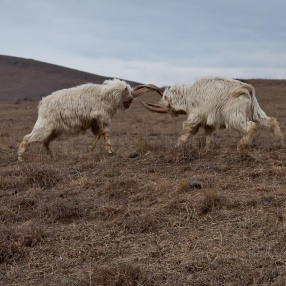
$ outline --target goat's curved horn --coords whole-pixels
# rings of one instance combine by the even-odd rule
[[[168,113],[168,111],[169,110],[165,109],[159,105],[155,104],[148,104],[144,102],[141,101],[140,103],[148,110],[152,112],[161,113]]]
[[[163,90],[156,86],[156,85],[151,84],[148,84],[144,85],[140,85],[135,87],[132,92],[132,95],[134,98],[143,94],[151,90],[155,91],[156,92],[162,96],[163,94]]]

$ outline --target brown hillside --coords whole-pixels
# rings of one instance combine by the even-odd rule
[[[182,131],[182,122],[187,118],[183,116],[173,119],[168,116],[150,113],[141,106],[137,98],[129,109],[115,115],[110,130],[110,138],[116,154],[112,157],[106,154],[103,141],[98,142],[93,154],[88,154],[87,149],[94,137],[91,132],[73,137],[63,136],[50,144],[57,159],[53,162],[38,144],[32,145],[25,155],[25,162],[17,162],[17,150],[24,135],[30,132],[37,118],[37,102],[0,102],[0,285],[31,286],[47,285],[86,286],[171,286],[272,285],[281,286],[286,284],[286,149],[282,149],[268,132],[262,131],[255,136],[249,157],[241,158],[236,150],[239,133],[223,130],[216,133],[216,145],[206,153],[204,149],[205,138],[202,132],[191,138],[186,146],[178,149],[173,147]],[[286,80],[249,80],[254,85],[259,103],[268,115],[276,117],[281,127],[282,133],[286,135]],[[139,99],[155,102],[158,96],[146,94]],[[138,157],[130,159],[130,153],[138,151]]]
[[[7,100],[15,101],[16,100],[38,100],[56,90],[67,88],[88,82],[93,83],[101,83],[109,77],[101,76],[56,65],[28,59],[0,55],[0,101]],[[136,85],[137,83],[128,81],[132,85]]]

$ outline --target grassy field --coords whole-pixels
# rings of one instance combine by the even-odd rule
[[[0,102],[0,285],[118,285],[286,285],[286,149],[280,149],[270,134],[264,131],[259,132],[252,145],[250,158],[241,158],[235,148],[240,136],[235,132],[225,130],[216,133],[216,146],[206,153],[204,149],[204,136],[201,132],[192,138],[187,145],[179,149],[173,148],[182,130],[181,125],[185,116],[173,120],[167,116],[149,113],[136,101],[129,110],[117,114],[112,123],[111,138],[116,155],[110,157],[104,150],[103,142],[99,142],[92,156],[86,152],[93,137],[91,132],[73,137],[62,137],[51,144],[56,160],[52,161],[37,143],[31,147],[24,156],[25,162],[17,162],[17,149],[24,135],[30,132],[37,118],[37,102]],[[252,80],[259,103],[268,115],[277,118],[283,133],[286,134],[286,80]],[[156,102],[159,97],[149,94],[140,99]],[[200,188],[193,188],[189,185],[194,181],[200,181]],[[135,151],[140,155],[135,158],[128,157]]]

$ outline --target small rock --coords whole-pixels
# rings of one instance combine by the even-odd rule
[[[137,173],[137,178],[144,178],[146,175],[142,173],[138,174]]]
[[[137,152],[132,152],[129,156],[129,158],[135,158],[141,155]]]
[[[194,188],[201,189],[203,187],[203,183],[199,181],[195,180],[195,181],[190,182],[189,186],[191,187],[189,188]]]
[[[115,170],[113,173],[113,177],[119,177],[121,174],[119,170]]]
[[[79,170],[76,168],[72,168],[74,169],[71,169],[68,171],[70,175],[74,178],[78,178],[79,176]]]

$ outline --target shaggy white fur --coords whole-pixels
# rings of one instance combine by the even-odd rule
[[[190,84],[176,84],[165,90],[161,102],[164,105],[168,108],[171,114],[175,114],[181,111],[185,112],[188,116],[187,120],[183,123],[183,127],[185,134],[180,137],[178,141],[178,145],[186,142],[190,135],[196,134],[201,126],[205,129],[206,137],[206,148],[208,149],[213,139],[212,135],[214,130],[222,128],[227,128],[236,130],[243,134],[242,138],[238,143],[237,148],[242,154],[246,153],[246,147],[251,143],[254,134],[260,126],[265,127],[277,137],[283,146],[283,137],[276,119],[268,117],[259,105],[255,95],[254,87],[249,84],[237,80],[215,77],[206,77],[198,80]]]
[[[85,84],[70,88],[57,91],[42,99],[39,104],[38,114],[38,118],[31,133],[25,136],[19,148],[18,155],[18,160],[23,161],[23,154],[30,143],[35,142],[42,142],[49,155],[53,158],[53,154],[49,146],[50,142],[55,139],[63,133],[70,134],[77,134],[90,128],[96,137],[90,146],[88,151],[92,152],[97,142],[102,135],[105,137],[105,147],[108,152],[112,153],[108,130],[112,117],[116,114],[117,110],[122,110],[129,107],[133,99],[131,87],[126,82],[116,79],[111,80],[105,80],[102,85],[94,84]]]

